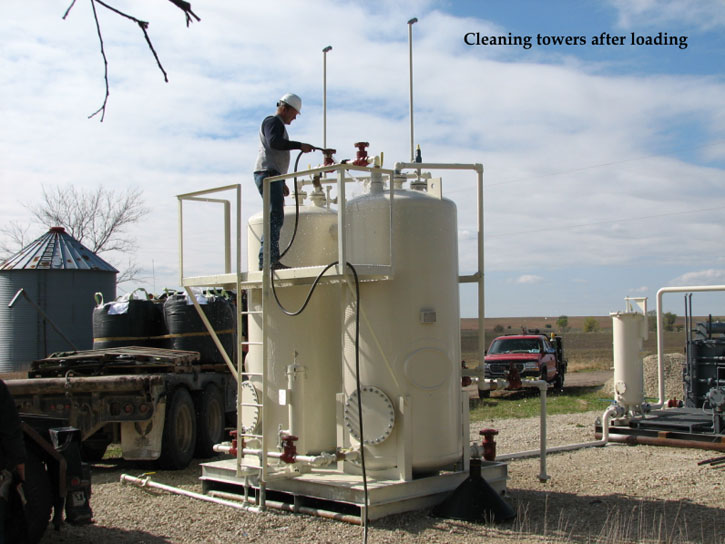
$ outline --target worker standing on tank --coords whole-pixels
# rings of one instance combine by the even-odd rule
[[[4,381],[0,380],[0,544],[5,544],[5,524],[12,485],[14,480],[16,484],[24,482],[25,477],[25,451],[20,421],[14,401],[8,390]]]
[[[289,125],[301,112],[302,103],[300,97],[295,94],[287,93],[278,100],[276,114],[265,118],[259,130],[260,145],[254,173],[255,182],[260,194],[263,195],[264,179],[268,177],[287,174],[290,161],[290,150],[298,149],[307,154],[315,148],[310,144],[289,140],[285,125]],[[279,239],[281,230],[284,220],[284,197],[289,195],[289,189],[284,181],[279,181],[268,184],[270,192],[270,253],[272,269],[280,269],[289,268],[280,262]],[[263,265],[263,249],[264,239],[259,252],[259,271]]]

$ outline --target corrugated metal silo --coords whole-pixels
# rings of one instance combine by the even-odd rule
[[[50,353],[73,349],[43,318],[35,307],[23,297],[19,297],[11,309],[8,305],[21,288],[79,349],[92,349],[92,313],[94,305],[94,293],[102,292],[105,300],[113,300],[116,295],[116,269],[73,238],[61,227],[53,227],[46,233],[0,265],[0,372],[13,372],[26,370],[30,361],[44,357]]]

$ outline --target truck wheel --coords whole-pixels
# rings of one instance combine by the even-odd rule
[[[224,434],[225,422],[224,402],[222,394],[218,387],[214,383],[209,383],[196,400],[197,435],[195,455],[200,458],[208,458],[214,455],[213,446],[222,442]]]
[[[193,457],[196,440],[196,416],[193,402],[190,394],[186,388],[178,387],[171,394],[167,402],[166,414],[162,439],[162,449],[159,464],[163,469],[178,470],[187,467]]]
[[[10,528],[20,532],[11,535],[7,542],[21,542],[26,541],[30,544],[35,544],[40,541],[49,524],[53,501],[53,492],[50,477],[45,464],[33,448],[29,447],[26,454],[25,472],[25,481],[23,485],[23,489],[27,502],[24,509],[25,530],[17,526]],[[21,523],[23,516],[21,512],[20,515],[6,518],[6,524],[10,524],[12,519]],[[27,530],[27,540],[20,539],[15,540],[14,536],[22,535]]]

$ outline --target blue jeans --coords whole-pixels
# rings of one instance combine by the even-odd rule
[[[284,222],[284,195],[283,193],[284,181],[280,181],[269,184],[270,193],[270,266],[278,262],[280,257],[279,244],[280,233]],[[263,180],[268,177],[280,175],[280,173],[274,170],[267,170],[254,173],[254,178],[260,195],[263,195]],[[263,235],[259,253],[259,271],[263,266],[264,238]]]

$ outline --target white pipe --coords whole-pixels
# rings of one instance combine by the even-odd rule
[[[481,391],[490,391],[501,390],[505,389],[509,387],[509,381],[501,378],[495,379],[480,379],[478,382],[478,389]]]
[[[119,477],[122,484],[129,483],[142,487],[148,487],[160,489],[169,492],[201,500],[257,513],[262,511],[260,507],[256,506],[251,506],[232,501],[209,496],[186,490],[151,481],[149,477],[140,478],[131,476],[127,474],[123,474]]]
[[[248,495],[239,496],[229,493],[214,491],[207,495],[197,493],[151,481],[149,477],[139,478],[122,473],[120,480],[122,484],[130,483],[139,487],[150,487],[208,502],[256,513],[260,513],[263,509],[259,506],[252,506],[248,504]],[[358,524],[361,522],[359,517],[304,506],[292,505],[276,501],[265,501],[265,506],[293,513],[298,513]]]
[[[295,455],[295,463],[308,465],[319,468],[331,465],[339,459],[349,457],[344,453],[336,454],[323,452],[319,455],[314,456],[306,455]],[[231,445],[227,444],[215,444],[212,450],[218,453],[233,454],[233,449]],[[242,455],[252,455],[261,457],[262,453],[262,449],[248,448],[243,448],[241,451]],[[279,459],[283,456],[283,452],[273,451],[269,451],[265,457]]]
[[[620,406],[613,404],[606,409],[602,416],[602,439],[594,441],[552,447],[545,450],[545,453],[551,453],[581,449],[589,447],[597,447],[604,446],[608,443],[609,437],[609,424],[612,417],[622,415],[624,411]],[[497,460],[522,459],[520,458],[534,457],[541,454],[541,449],[537,450],[530,450],[497,456]]]
[[[479,163],[417,163],[413,162],[407,163],[401,162],[397,162],[393,165],[396,172],[408,169],[429,169],[434,170],[438,169],[449,170],[472,170],[483,173],[483,165]]]
[[[712,286],[701,286],[669,287],[661,288],[657,293],[656,303],[657,317],[657,346],[658,368],[658,390],[659,400],[658,404],[650,406],[650,408],[660,408],[666,405],[664,381],[664,344],[662,310],[662,297],[664,293],[685,292],[696,292],[725,291],[725,285],[714,285]]]
[[[504,461],[514,459],[519,459],[540,456],[540,468],[539,481],[544,482],[551,478],[546,473],[546,454],[607,445],[609,437],[609,423],[612,417],[623,413],[623,408],[616,404],[609,406],[602,415],[602,440],[558,446],[547,448],[546,393],[549,383],[543,380],[525,381],[521,384],[525,387],[535,387],[539,388],[541,396],[540,431],[540,447],[536,450],[530,450],[496,456],[496,460]],[[481,456],[477,448],[472,448],[472,456]]]
[[[294,363],[287,366],[287,390],[288,398],[286,399],[288,406],[288,428],[287,432],[292,436],[296,436],[298,404],[297,399],[303,397],[300,388],[301,384],[296,377],[298,373],[304,374],[305,370],[303,366],[296,364],[297,354],[295,350],[294,357]]]
[[[328,45],[322,50],[323,54],[323,148],[327,150],[326,127],[326,114],[327,110],[326,103],[326,56],[329,51],[332,50],[332,47]]]
[[[411,134],[410,149],[410,161],[414,162],[414,136],[413,105],[413,71],[412,48],[412,25],[418,21],[417,18],[413,18],[408,21],[409,39],[409,76],[410,80],[409,85],[410,111],[410,130]]]
[[[292,513],[298,513],[306,515],[310,515],[360,525],[361,521],[360,517],[352,515],[339,513],[331,511],[294,504],[290,504],[277,501],[267,501],[267,506]],[[210,496],[215,497],[226,498],[233,501],[243,500],[247,503],[247,500],[234,493],[213,490],[209,492]]]

